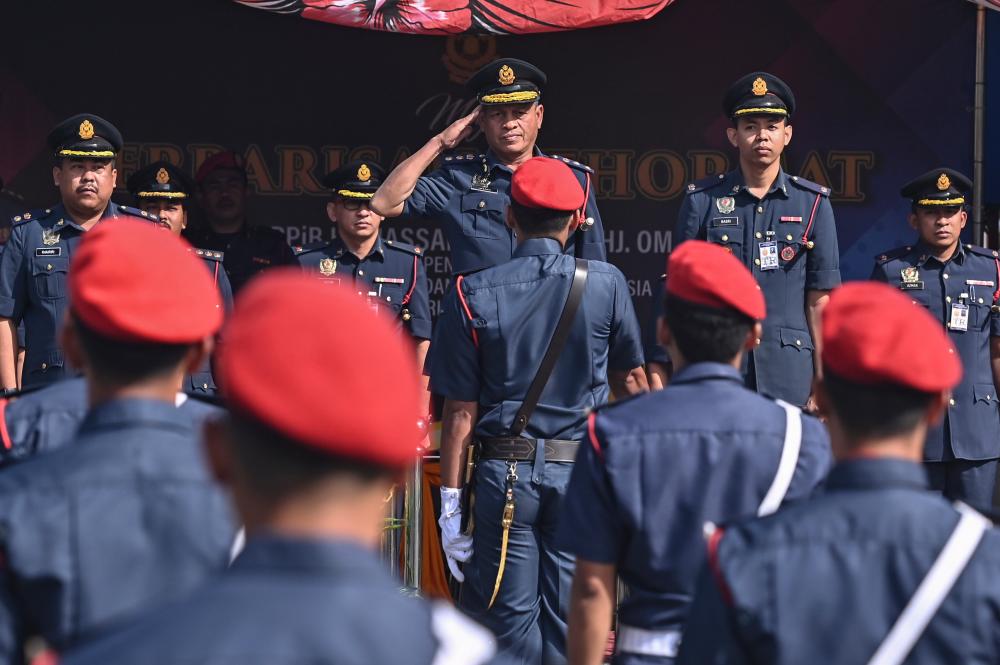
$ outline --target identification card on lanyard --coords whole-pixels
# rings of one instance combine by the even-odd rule
[[[776,241],[765,241],[758,244],[759,252],[760,268],[762,271],[771,270],[779,269],[779,256]]]
[[[952,304],[949,328],[951,330],[964,332],[968,331],[969,313],[969,305],[962,303],[954,303]]]

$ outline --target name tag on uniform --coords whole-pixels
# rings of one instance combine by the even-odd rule
[[[924,281],[914,281],[912,282],[903,282],[899,285],[901,290],[924,290]]]
[[[711,227],[728,226],[735,226],[739,224],[739,217],[720,217],[718,218],[713,218],[711,221]]]
[[[964,332],[968,330],[969,314],[969,306],[962,303],[953,303],[952,305],[949,326],[950,330],[960,331]]]
[[[35,256],[40,257],[46,257],[61,256],[62,251],[62,247],[44,247],[40,248],[35,248]]]
[[[759,252],[760,269],[763,271],[770,270],[776,270],[779,266],[779,255],[776,241],[765,241],[758,244]]]

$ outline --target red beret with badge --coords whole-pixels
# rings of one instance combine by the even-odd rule
[[[666,293],[686,301],[716,308],[734,310],[760,322],[767,316],[764,296],[756,280],[746,267],[727,250],[717,245],[699,240],[689,240],[678,246],[669,256],[667,265]]]
[[[195,178],[196,182],[200,184],[212,173],[219,170],[234,170],[246,174],[245,162],[243,156],[231,150],[226,150],[212,155],[205,160],[197,170]]]
[[[875,282],[856,282],[834,289],[822,315],[822,364],[831,374],[849,381],[867,385],[891,384],[931,393],[951,389],[961,381],[962,367],[958,354],[940,323],[923,308],[891,286]]]
[[[412,344],[392,319],[374,312],[351,288],[322,283],[296,269],[275,269],[252,281],[240,295],[223,333],[215,369],[229,407],[307,447],[339,457],[360,460],[393,469],[403,468],[414,461],[423,436],[419,374]]]
[[[104,222],[85,234],[71,262],[68,278],[70,308],[74,316],[88,328],[106,338],[119,341],[176,344],[194,343],[214,334],[222,324],[223,308],[219,293],[203,263],[191,251],[190,244],[155,225],[139,221],[118,220]]]
[[[514,201],[527,208],[571,212],[581,208],[585,201],[585,193],[580,183],[569,166],[559,160],[546,157],[534,157],[523,163],[514,173],[511,184],[511,196]]]

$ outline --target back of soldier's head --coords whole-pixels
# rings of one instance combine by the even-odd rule
[[[823,376],[821,388],[823,406],[849,437],[858,441],[868,441],[912,433],[926,420],[929,408],[960,381],[962,370],[960,360],[945,332],[933,317],[897,290],[881,283],[868,282],[848,284],[834,291],[823,313],[822,331],[823,347],[822,356]]]
[[[561,161],[546,157],[535,157],[522,164],[512,176],[510,210],[522,233],[530,237],[543,237],[557,235],[567,228],[574,216],[584,205],[586,200],[584,191],[571,169]]]

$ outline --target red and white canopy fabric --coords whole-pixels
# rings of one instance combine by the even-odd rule
[[[1000,11],[1000,0],[970,0],[975,4],[981,5],[987,8],[996,10]]]
[[[234,0],[244,5],[277,13],[298,15],[305,18],[344,26],[399,33],[441,35],[467,33],[490,34],[522,34],[572,30],[649,19],[675,0]]]

